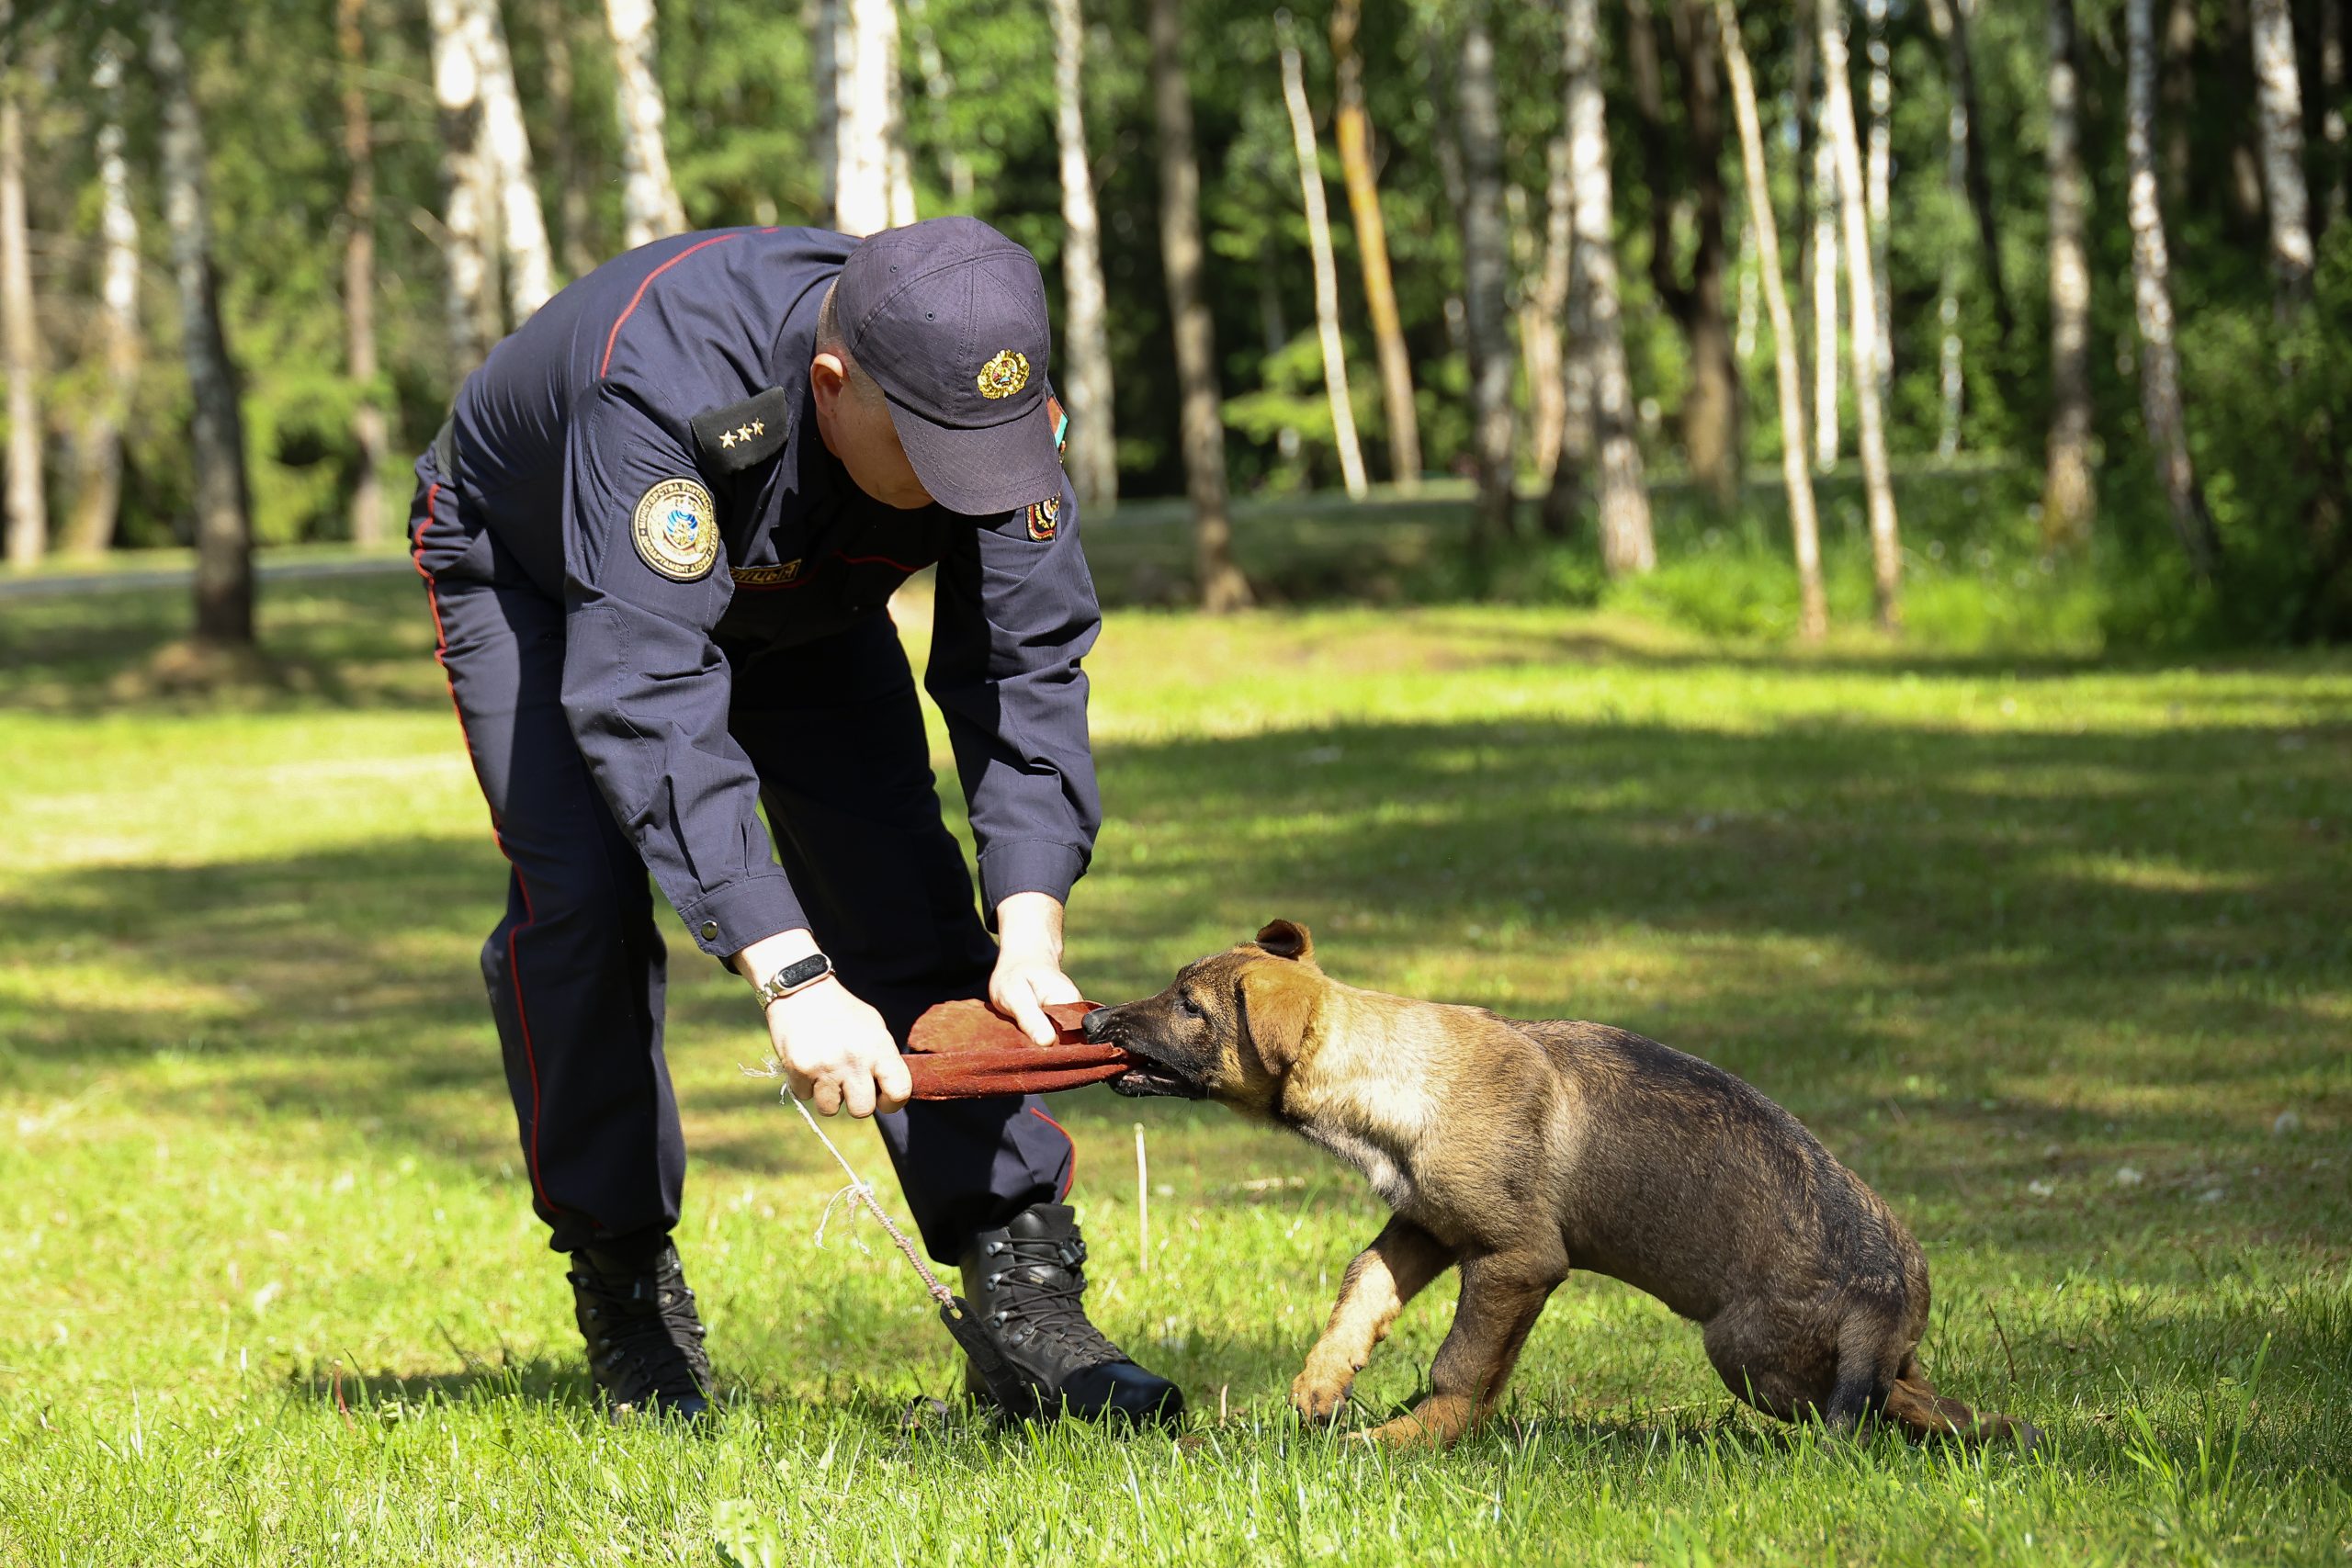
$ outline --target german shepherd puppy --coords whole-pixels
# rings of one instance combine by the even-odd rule
[[[1413,1411],[1365,1435],[1383,1441],[1451,1443],[1490,1415],[1542,1307],[1573,1267],[1619,1278],[1703,1325],[1705,1352],[1733,1394],[1783,1420],[1817,1416],[1837,1431],[1882,1415],[1913,1436],[2033,1441],[2033,1427],[1938,1395],[1915,1356],[1930,1308],[1922,1249],[1886,1203],[1781,1108],[1732,1074],[1638,1035],[1589,1022],[1510,1021],[1482,1009],[1426,1003],[1351,987],[1322,973],[1306,927],[1275,919],[1252,941],[1187,965],[1160,995],[1089,1014],[1083,1032],[1144,1059],[1111,1086],[1124,1095],[1206,1098],[1295,1131],[1361,1170],[1394,1216],[1347,1269],[1331,1317],[1292,1387],[1291,1404],[1307,1420],[1329,1421],[1405,1304],[1450,1265],[1461,1269],[1459,1312],[1429,1371],[1430,1393]]]

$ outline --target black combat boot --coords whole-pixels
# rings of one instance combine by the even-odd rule
[[[586,1342],[592,1373],[616,1420],[634,1413],[695,1419],[708,1414],[712,1383],[703,1340],[705,1335],[675,1248],[665,1242],[659,1251],[639,1260],[595,1250],[574,1252],[568,1278],[574,1291],[576,1322]]]
[[[1184,1401],[1176,1385],[1137,1366],[1090,1322],[1083,1310],[1085,1246],[1070,1206],[1038,1203],[1017,1215],[1005,1228],[978,1234],[961,1259],[966,1295],[978,1325],[1022,1385],[1021,1402],[1006,1413],[1018,1416],[1103,1418],[1174,1423],[1182,1415]],[[967,1382],[977,1398],[992,1399],[975,1372]]]

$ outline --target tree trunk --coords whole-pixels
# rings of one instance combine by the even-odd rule
[[[2303,163],[2302,106],[2291,10],[2287,0],[2252,0],[2252,40],[2259,113],[2259,136],[2264,185],[2269,220],[2270,258],[2276,283],[2276,309],[2282,319],[2294,314],[2310,296],[2313,265],[2313,243],[2309,220],[2309,197]]]
[[[40,364],[29,255],[24,170],[24,140],[13,50],[0,53],[0,330],[5,330],[8,429],[6,499],[6,557],[9,565],[20,570],[37,564],[47,552],[49,528],[45,481],[42,420],[38,384]],[[14,20],[0,15],[0,27]]]
[[[447,317],[453,386],[478,366],[502,331],[484,192],[491,183],[483,141],[480,74],[466,30],[466,0],[427,0],[432,32],[435,87],[439,114],[446,208],[441,224],[448,291]]]
[[[832,226],[842,232],[862,236],[891,226],[893,220],[893,130],[895,122],[898,35],[896,6],[891,0],[825,0],[821,10],[831,17],[831,85],[833,98]]]
[[[534,0],[533,19],[546,53],[545,95],[548,106],[548,143],[558,197],[553,246],[563,274],[575,279],[595,266],[598,256],[590,238],[593,225],[589,193],[583,182],[575,116],[576,76],[572,53],[574,24],[568,0]],[[628,157],[628,138],[624,136],[624,164]]]
[[[1876,611],[1880,626],[1892,633],[1901,627],[1901,562],[1897,519],[1892,490],[1877,380],[1876,293],[1863,197],[1861,159],[1853,111],[1845,35],[1845,0],[1821,0],[1819,35],[1826,89],[1827,140],[1836,156],[1849,295],[1849,344],[1856,404],[1858,445],[1863,472],[1871,540]]]
[[[1984,271],[1984,285],[1994,310],[1997,333],[2006,347],[2015,325],[1999,243],[1999,229],[1984,143],[1984,123],[1973,71],[1969,29],[1975,0],[1928,0],[1931,26],[1945,45],[1947,75],[1965,141],[1961,154],[1965,193],[1974,220]]]
[[[1862,0],[1865,20],[1869,118],[1865,151],[1865,210],[1870,234],[1872,276],[1876,286],[1873,345],[1878,396],[1883,409],[1890,400],[1893,371],[1890,249],[1892,145],[1890,119],[1892,109],[1890,55],[1885,37],[1886,0]]]
[[[2346,120],[2343,109],[2345,76],[2342,0],[2324,0],[2321,6],[2320,66],[2322,109],[2322,140],[2326,149],[2324,223],[2331,223],[2344,216],[2346,209],[2347,152]]]
[[[1719,507],[1729,509],[1738,501],[1741,458],[1739,372],[1725,301],[1725,203],[1721,170],[1725,141],[1715,54],[1717,31],[1704,17],[1703,0],[1678,0],[1670,21],[1682,87],[1679,117],[1668,115],[1650,5],[1645,0],[1630,19],[1626,37],[1646,171],[1656,198],[1650,203],[1652,235],[1650,265],[1653,287],[1687,340],[1691,378],[1681,410],[1681,437],[1692,477]],[[1696,241],[1690,281],[1684,284],[1675,264],[1674,204],[1665,194],[1679,187],[1690,191]],[[1679,118],[1688,130],[1688,169],[1678,171],[1670,148],[1669,118]]]
[[[631,249],[686,229],[686,220],[671,175],[664,137],[666,108],[657,68],[657,25],[653,0],[605,0],[605,14],[616,58],[616,105],[623,162],[623,246]]]
[[[138,224],[131,200],[121,113],[122,56],[111,33],[99,45],[92,78],[101,118],[95,142],[101,198],[98,333],[104,380],[79,445],[78,483],[62,547],[67,555],[95,557],[110,547],[119,519],[123,472],[123,432],[137,378],[140,355],[138,290],[141,265]]]
[[[1311,111],[1305,91],[1300,53],[1291,39],[1285,13],[1281,24],[1280,62],[1284,94],[1297,157],[1315,284],[1318,333],[1327,390],[1343,483],[1351,500],[1363,500],[1367,487],[1349,388],[1339,312],[1339,292],[1322,173]]]
[[[1940,415],[1937,457],[1947,463],[1959,454],[1965,405],[1964,346],[1959,327],[1961,269],[1956,247],[1947,250],[1940,264],[1938,314],[1942,334],[1939,359]],[[1967,203],[1973,86],[1963,93],[1961,76],[1966,70],[1964,47],[1958,51],[1960,63],[1952,64],[1954,23],[1945,0],[1931,0],[1930,15],[1947,42],[1946,186],[1948,197],[1957,206]]]
[[[1564,26],[1565,117],[1571,142],[1572,183],[1575,191],[1573,292],[1582,304],[1583,328],[1571,356],[1590,355],[1594,425],[1600,469],[1600,540],[1604,566],[1612,576],[1654,570],[1656,552],[1618,310],[1611,189],[1601,74],[1599,0],[1566,0]]]
[[[1200,225],[1198,169],[1195,158],[1192,106],[1182,52],[1183,36],[1181,0],[1149,0],[1150,81],[1158,131],[1161,250],[1169,293],[1181,397],[1182,444],[1194,521],[1197,585],[1202,607],[1211,615],[1246,607],[1251,597],[1248,582],[1232,558],[1227,483],[1212,316],[1204,299],[1204,255]]]
[[[2199,28],[2198,0],[2167,0],[2162,51],[2162,121],[2165,137],[2163,184],[2177,202],[2192,201],[2191,130],[2195,97],[2195,64]]]
[[[1563,338],[1571,279],[1573,202],[1568,140],[1562,134],[1548,142],[1544,237],[1540,268],[1532,293],[1532,316],[1539,329],[1528,344],[1532,457],[1540,480],[1548,490],[1562,458],[1568,415],[1566,357]]]
[[[2126,0],[2127,59],[2127,153],[2130,170],[2129,219],[2132,234],[2135,313],[2142,343],[2139,367],[2145,424],[2159,467],[2177,536],[2195,572],[2209,577],[2219,555],[2218,542],[2188,446],[2173,325],[2167,247],[2154,161],[2154,42],[2150,0]]]
[[[238,380],[220,321],[211,254],[202,129],[172,6],[158,4],[150,12],[149,58],[163,103],[164,199],[181,310],[183,346],[193,397],[192,446],[196,516],[195,639],[220,648],[249,648],[254,640],[252,533]]]
[[[2093,414],[2089,372],[2091,282],[2086,243],[2086,186],[2081,160],[2079,81],[2075,71],[2074,0],[2049,0],[2049,122],[2048,152],[2052,409],[2042,520],[2044,542],[2053,550],[2080,548],[2087,543],[2098,507],[2090,449]]]
[[[345,72],[342,96],[344,146],[347,165],[344,281],[346,374],[361,389],[353,414],[353,435],[357,456],[349,524],[352,541],[364,547],[379,542],[384,532],[382,471],[390,449],[385,413],[378,400],[376,384],[379,374],[374,313],[374,225],[376,206],[372,130],[364,85],[367,59],[365,23],[366,0],[337,0],[337,44]]]
[[[1101,259],[1101,231],[1083,118],[1084,25],[1079,0],[1052,0],[1056,49],[1057,122],[1064,232],[1061,256],[1066,300],[1064,325],[1070,437],[1068,452],[1075,492],[1082,507],[1107,512],[1116,506],[1118,491],[1112,362],[1106,339],[1107,294]]]
[[[1756,239],[1758,272],[1774,335],[1776,378],[1782,428],[1782,463],[1801,593],[1800,635],[1809,642],[1826,637],[1827,617],[1820,559],[1818,522],[1804,437],[1804,411],[1794,324],[1781,274],[1777,227],[1752,77],[1732,0],[1713,0],[1742,152],[1752,231]]]
[[[1811,251],[1814,359],[1814,460],[1816,470],[1826,475],[1836,467],[1840,445],[1838,291],[1839,254],[1837,230],[1839,199],[1837,154],[1829,129],[1829,103],[1826,88],[1817,101],[1809,197],[1813,221]],[[1833,0],[1816,0],[1816,6],[1827,6]]]
[[[483,143],[497,198],[497,227],[503,257],[507,303],[512,325],[520,326],[553,292],[553,265],[533,169],[531,153],[497,0],[465,0],[464,28],[476,62],[482,116]]]
[[[1483,547],[1509,539],[1514,532],[1514,423],[1511,400],[1514,367],[1508,325],[1509,254],[1501,190],[1501,129],[1487,0],[1473,0],[1463,18],[1458,89],[1460,133],[1464,155],[1464,197],[1462,217],[1465,321],[1470,350],[1472,442],[1476,475],[1476,540]]]
[[[1333,0],[1330,34],[1337,80],[1335,139],[1347,187],[1382,378],[1385,416],[1393,481],[1400,495],[1417,492],[1422,463],[1410,365],[1395,294],[1371,147],[1371,129],[1363,97],[1361,60],[1355,46],[1362,0]]]
[[[905,0],[929,114],[933,148],[941,161],[954,211],[969,211],[973,204],[975,182],[971,163],[949,124],[947,108],[954,85],[928,21],[927,0]],[[1058,82],[1063,50],[1061,0],[1054,0]],[[1074,59],[1082,59],[1082,23],[1072,11],[1072,23],[1080,28]]]

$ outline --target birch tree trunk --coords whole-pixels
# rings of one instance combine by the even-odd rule
[[[479,68],[466,30],[465,0],[428,0],[427,12],[432,31],[435,91],[439,112],[445,208],[442,219],[442,243],[448,286],[447,322],[453,386],[477,367],[502,332],[484,193],[492,182],[484,147]]]
[[[1836,467],[1840,445],[1838,345],[1839,342],[1838,275],[1839,259],[1837,229],[1839,198],[1837,155],[1829,131],[1829,108],[1826,88],[1817,101],[1810,193],[1813,225],[1811,246],[1814,359],[1814,463],[1817,471],[1826,475]],[[1815,0],[1825,7],[1833,0]]]
[[[1335,140],[1347,187],[1383,385],[1384,411],[1393,481],[1399,494],[1411,495],[1418,491],[1422,462],[1410,364],[1395,293],[1371,149],[1372,133],[1363,89],[1362,62],[1356,48],[1362,0],[1333,0],[1330,34],[1336,73]]]
[[[2049,0],[2049,127],[2047,143],[2052,403],[2042,516],[2044,542],[2054,550],[2081,548],[2089,539],[2097,507],[2096,483],[2091,463],[2092,408],[2089,375],[2090,278],[2086,241],[2086,188],[2080,151],[2080,95],[2076,69],[2073,0]]]
[[[621,144],[623,168],[622,207],[624,247],[631,249],[686,229],[686,220],[671,175],[665,142],[666,107],[657,69],[657,24],[653,0],[605,0],[605,9],[616,61],[616,108]]]
[[[1600,484],[1600,540],[1604,566],[1611,575],[1650,571],[1656,566],[1656,553],[1618,311],[1611,191],[1604,99],[1600,77],[1599,0],[1566,0],[1564,28],[1565,117],[1570,139],[1572,184],[1575,192],[1573,293],[1581,299],[1584,327],[1570,356],[1589,355]]]
[[[2326,149],[2326,189],[2323,223],[2331,223],[2344,216],[2346,209],[2347,150],[2346,122],[2342,105],[2345,84],[2345,54],[2343,34],[2343,6],[2340,0],[2325,0],[2321,8],[2320,66],[2322,98],[2322,138]]]
[[[254,642],[254,591],[249,492],[237,378],[220,317],[210,245],[203,132],[172,5],[159,3],[149,14],[149,59],[163,103],[164,199],[182,318],[183,349],[193,395],[192,440],[196,519],[195,636],[197,642],[227,649],[249,648]]]
[[[374,228],[376,203],[372,129],[363,79],[367,64],[365,0],[337,0],[336,36],[344,71],[342,97],[344,148],[348,168],[345,209],[344,285],[346,373],[361,389],[353,412],[353,434],[357,457],[349,523],[352,541],[366,547],[383,537],[384,502],[381,472],[388,457],[389,444],[385,412],[378,401],[376,384],[379,372],[374,313]]]
[[[1984,141],[1984,122],[1973,70],[1969,30],[1976,0],[1928,0],[1930,26],[1946,47],[1946,76],[1962,121],[1964,146],[1962,153],[1964,188],[1977,233],[1984,287],[1991,303],[2000,341],[2006,345],[2013,334],[2015,325],[1999,243],[1997,211],[1993,195]]]
[[[1367,486],[1350,393],[1339,312],[1339,293],[1322,172],[1311,110],[1306,95],[1300,52],[1291,39],[1286,12],[1277,14],[1281,36],[1280,66],[1297,159],[1315,284],[1318,334],[1336,447],[1347,493],[1353,501],[1365,498]]]
[[[96,402],[82,435],[74,501],[62,546],[67,555],[96,557],[110,547],[119,519],[123,471],[123,432],[139,369],[138,287],[141,265],[138,222],[131,201],[121,112],[122,58],[117,39],[109,32],[98,47],[91,78],[101,118],[95,146],[100,189],[98,338],[104,378]]]
[[[2252,44],[2257,95],[2263,179],[2269,221],[2270,258],[2276,282],[2278,313],[2283,319],[2298,310],[2310,295],[2313,265],[2313,243],[2309,219],[2309,196],[2303,163],[2302,107],[2291,11],[2288,0],[2252,0]]]
[[[534,0],[533,19],[546,52],[545,98],[548,106],[548,140],[553,180],[558,193],[553,238],[554,253],[563,276],[575,278],[594,268],[597,259],[591,239],[590,196],[582,182],[574,104],[576,79],[572,51],[574,23],[568,0]]]
[[[1181,396],[1181,437],[1194,521],[1197,584],[1202,608],[1213,615],[1246,607],[1251,597],[1247,581],[1232,558],[1227,483],[1212,318],[1203,297],[1204,254],[1192,107],[1182,57],[1182,23],[1180,0],[1148,0],[1151,84],[1158,136],[1161,248],[1169,291]]]
[[[553,265],[532,164],[532,158],[497,0],[465,0],[464,28],[476,62],[482,115],[483,143],[497,199],[497,227],[503,257],[507,303],[512,325],[519,326],[553,293]]]
[[[928,22],[927,0],[906,0],[907,15],[917,53],[917,65],[922,80],[932,132],[932,140],[948,185],[953,209],[969,211],[974,197],[974,175],[969,157],[963,152],[949,126],[946,108],[955,85]],[[1060,0],[1054,0],[1058,82],[1062,45]]]
[[[1862,192],[1862,172],[1850,88],[1845,35],[1845,0],[1820,0],[1820,50],[1826,85],[1826,138],[1835,154],[1841,197],[1843,246],[1849,286],[1849,333],[1858,435],[1871,538],[1877,620],[1890,633],[1901,627],[1901,561],[1897,518],[1892,490],[1877,380],[1876,292]]]
[[[8,429],[6,499],[6,554],[8,564],[20,570],[37,564],[47,552],[49,528],[45,481],[42,418],[38,384],[40,364],[30,265],[24,172],[24,141],[14,51],[0,54],[0,330],[5,330]],[[14,20],[0,13],[0,27]]]
[[[1568,140],[1563,133],[1548,142],[1544,235],[1540,270],[1533,292],[1533,316],[1542,325],[1541,341],[1545,344],[1540,355],[1532,343],[1529,349],[1532,457],[1541,482],[1548,489],[1561,460],[1568,417],[1566,355],[1562,337],[1571,281],[1573,201]]]
[[[1056,49],[1057,128],[1064,231],[1061,258],[1066,299],[1064,332],[1071,435],[1068,451],[1075,493],[1082,507],[1107,512],[1116,506],[1118,491],[1112,362],[1107,344],[1107,296],[1101,257],[1101,232],[1083,118],[1085,28],[1079,0],[1052,0]]]
[[[1740,141],[1759,276],[1773,333],[1777,386],[1781,423],[1782,464],[1801,594],[1799,634],[1809,642],[1826,637],[1827,618],[1821,567],[1817,514],[1804,439],[1804,411],[1794,323],[1781,273],[1776,216],[1771,203],[1766,157],[1752,75],[1732,0],[1713,0]]]
[[[1872,276],[1876,285],[1873,344],[1878,396],[1883,409],[1890,396],[1893,367],[1890,270],[1891,175],[1892,150],[1890,119],[1892,109],[1890,55],[1885,35],[1887,0],[1862,0],[1866,25],[1866,51],[1869,114],[1865,172],[1866,216],[1870,231]]]
[[[825,0],[831,24],[834,134],[831,186],[834,229],[859,237],[891,226],[893,220],[893,130],[895,122],[898,36],[897,15],[893,0]]]
[[[1514,423],[1510,398],[1514,368],[1508,328],[1509,254],[1501,189],[1501,129],[1487,0],[1473,0],[1463,19],[1458,86],[1464,181],[1462,232],[1465,320],[1470,349],[1472,438],[1477,485],[1476,539],[1482,547],[1508,539],[1514,531]]]
[[[2135,314],[2142,344],[2139,367],[2146,432],[2158,463],[2177,536],[2195,572],[2209,577],[2219,557],[2218,542],[2188,446],[2170,297],[2168,256],[2154,159],[2154,44],[2150,0],[2126,0],[2127,62],[2127,154],[2130,170],[2128,207],[2132,237]]]

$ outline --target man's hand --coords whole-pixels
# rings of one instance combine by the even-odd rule
[[[765,1019],[775,1055],[785,1068],[791,1093],[830,1117],[844,1108],[859,1118],[902,1109],[912,1092],[910,1072],[880,1015],[833,976],[769,1004]],[[802,930],[767,938],[736,954],[732,964],[748,978],[763,979],[788,964],[817,951],[812,936]]]
[[[1040,891],[1012,894],[997,907],[1001,953],[989,982],[989,1000],[996,1010],[1017,1022],[1034,1043],[1043,1046],[1055,1043],[1057,1032],[1042,1010],[1045,1005],[1081,1000],[1078,987],[1061,972],[1063,908],[1059,901]]]

